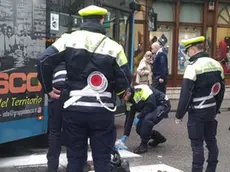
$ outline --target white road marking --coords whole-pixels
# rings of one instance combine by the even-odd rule
[[[131,172],[156,172],[160,171],[165,172],[184,172],[180,170],[169,166],[164,164],[157,164],[155,165],[150,165],[142,166],[138,166],[132,167],[130,168]]]
[[[164,164],[157,164],[155,165],[151,165],[139,166],[135,166],[130,168],[131,172],[160,172],[158,171],[163,172],[184,172],[180,170],[179,170]],[[89,172],[93,172],[95,171],[91,171]]]
[[[47,161],[46,154],[32,154],[34,155],[23,156],[13,157],[1,158],[0,161],[0,167],[21,166],[19,165],[28,165],[43,164],[47,163]],[[119,152],[122,158],[136,158],[141,157],[140,155],[136,154],[133,153],[125,150],[120,150]],[[61,153],[60,158],[60,165],[66,166],[67,164],[66,153]],[[92,153],[90,152],[88,152],[88,161],[92,161]]]

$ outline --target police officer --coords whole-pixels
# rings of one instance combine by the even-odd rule
[[[59,162],[59,158],[61,150],[62,141],[61,136],[62,124],[62,120],[63,104],[62,100],[58,99],[54,99],[50,97],[48,100],[48,104],[49,130],[49,145],[47,155],[48,165],[47,172],[57,172],[58,170]],[[62,90],[66,88],[66,76],[67,72],[65,68],[65,64],[63,61],[61,64],[56,67],[54,71],[52,83],[54,88],[60,90]],[[87,162],[87,155],[85,158],[85,164],[84,171],[88,171],[90,167],[90,166]]]
[[[209,56],[204,50],[204,46],[203,43],[206,38],[202,36],[182,41],[182,43],[185,47],[185,51],[189,57],[189,63],[186,69],[183,77],[183,81],[176,116],[177,120],[175,122],[180,123],[187,110],[189,115],[187,124],[189,139],[191,140],[191,144],[193,155],[192,172],[202,172],[203,168],[204,158],[204,154],[203,143],[205,140],[209,152],[207,160],[208,164],[206,172],[215,172],[218,161],[218,148],[216,138],[217,122],[215,118],[217,113],[219,112],[224,95],[225,89],[224,79],[224,75],[223,70],[220,64]]]
[[[61,91],[52,87],[51,79],[54,68],[64,60],[66,64],[68,89],[70,98],[64,104],[65,111],[63,117],[63,130],[66,143],[68,164],[67,167],[67,172],[79,171],[83,171],[84,158],[87,153],[87,139],[90,138],[90,145],[92,149],[92,154],[96,172],[106,172],[110,171],[110,164],[111,154],[115,142],[116,134],[114,123],[115,99],[116,94],[121,98],[125,91],[129,86],[131,81],[131,76],[128,65],[127,59],[124,53],[122,46],[105,36],[106,32],[103,26],[104,16],[108,11],[103,8],[91,5],[79,11],[79,13],[84,19],[79,31],[72,32],[68,37],[62,37],[49,47],[45,51],[38,59],[38,77],[46,93],[55,98],[60,98]]]
[[[48,172],[57,172],[59,163],[59,158],[61,150],[61,136],[62,122],[62,118],[63,102],[59,99],[54,99],[50,97],[49,96],[48,103],[49,131],[49,137],[48,135],[49,141],[49,146],[47,155],[48,163]],[[53,82],[52,80],[53,87],[59,90],[63,90],[65,87],[65,82],[67,70],[66,72],[65,67],[65,63],[63,62],[55,68],[53,76]]]
[[[124,100],[126,101],[126,108],[129,113],[126,119],[124,132],[124,136],[119,140],[124,143],[129,135],[131,130],[133,121],[136,126],[136,131],[141,138],[141,142],[139,146],[134,150],[134,153],[140,154],[148,151],[148,145],[154,147],[161,143],[166,142],[166,138],[157,131],[152,129],[155,125],[159,123],[169,112],[171,108],[170,102],[166,95],[154,88],[151,89],[148,85],[138,85],[137,86],[131,87],[127,90],[124,96]],[[135,117],[135,112],[141,112]],[[118,147],[119,150],[119,144]]]

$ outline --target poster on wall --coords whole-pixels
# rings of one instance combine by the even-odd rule
[[[45,42],[42,38],[46,36],[45,28],[45,24],[46,20],[40,16],[41,14],[45,15],[45,9],[46,0],[1,0],[0,9],[0,28],[1,26],[0,35],[0,122],[9,121],[39,116],[43,114],[44,96],[41,86],[37,79],[36,60],[39,54],[45,50]],[[37,28],[38,24],[41,28]]]
[[[52,30],[55,31],[59,31],[59,14],[51,13],[50,16],[50,26],[51,32]]]

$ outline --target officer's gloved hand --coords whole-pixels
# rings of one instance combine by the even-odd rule
[[[139,122],[141,120],[139,118],[135,118],[134,123],[134,124],[136,127]]]
[[[125,144],[125,142],[127,138],[127,136],[123,136],[122,138],[116,141],[115,146],[116,150],[128,150],[128,148]]]

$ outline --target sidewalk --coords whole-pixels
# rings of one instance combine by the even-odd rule
[[[225,111],[230,111],[230,100],[229,99],[225,99],[222,104],[221,109],[220,111],[224,112]],[[176,112],[176,111],[178,104],[179,100],[177,99],[171,99],[171,106],[172,104],[171,112]]]

